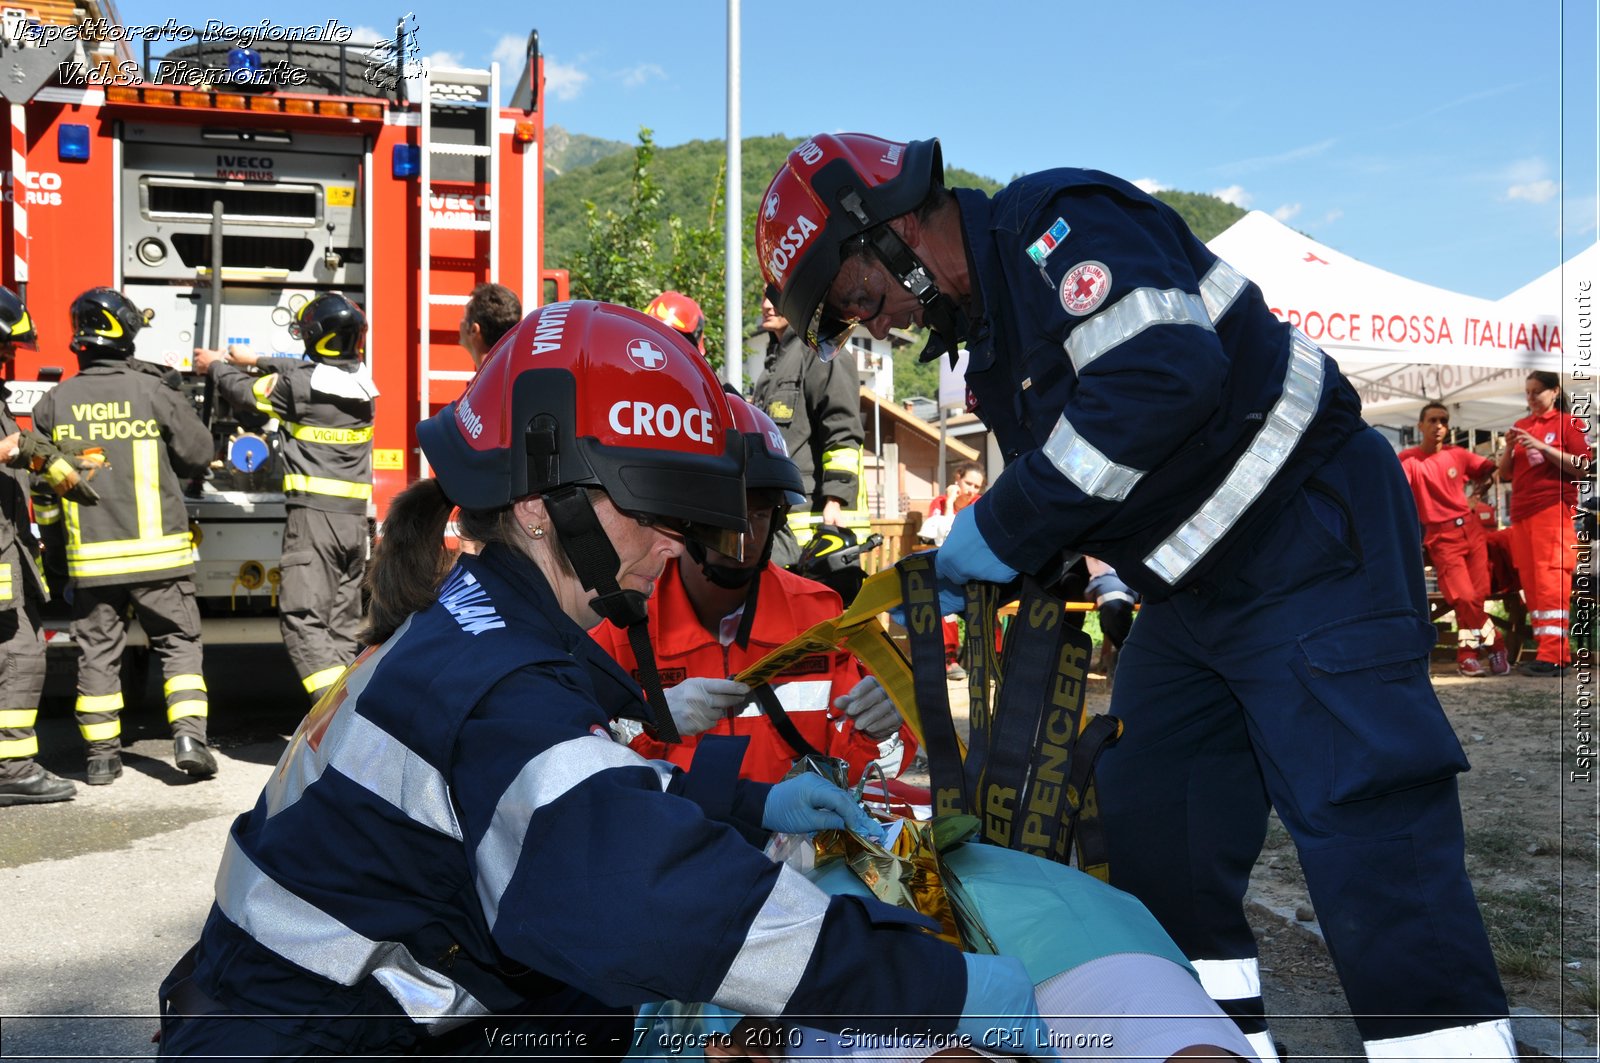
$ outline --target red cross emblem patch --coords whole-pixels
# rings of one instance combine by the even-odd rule
[[[1092,313],[1103,303],[1109,293],[1112,281],[1111,272],[1103,263],[1096,261],[1086,261],[1077,264],[1067,271],[1060,284],[1060,299],[1066,312],[1075,316],[1082,316]]]

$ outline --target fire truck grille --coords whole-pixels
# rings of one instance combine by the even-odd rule
[[[223,268],[280,269],[295,272],[305,268],[314,249],[313,241],[304,238],[223,235]],[[211,266],[211,236],[207,233],[175,233],[170,236],[173,246],[184,266],[190,268]]]
[[[148,181],[148,207],[151,218],[206,220],[210,219],[213,201],[222,200],[224,221],[314,224],[318,218],[319,196],[316,187],[294,188],[277,187],[267,188],[212,186],[172,182]]]

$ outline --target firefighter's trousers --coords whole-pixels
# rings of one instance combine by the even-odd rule
[[[0,780],[19,779],[32,773],[38,748],[35,726],[46,674],[45,646],[40,635],[40,618],[37,605],[29,597],[15,609],[0,612]]]
[[[208,698],[202,671],[201,623],[192,579],[185,577],[146,582],[73,587],[73,635],[82,652],[78,676],[77,720],[91,756],[115,753],[120,749],[120,713],[124,705],[119,668],[126,641],[127,615],[130,604],[149,639],[151,648],[161,663],[166,716],[174,737],[189,736],[204,740],[207,728]]]
[[[325,512],[300,505],[288,509],[281,562],[280,625],[285,646],[307,693],[315,699],[355,657],[359,649],[357,637],[361,622],[361,586],[366,564],[368,536],[366,515]]]
[[[1126,735],[1102,757],[1099,780],[1113,884],[1140,897],[1194,962],[1208,991],[1234,1015],[1260,1014],[1259,967],[1241,902],[1274,807],[1298,847],[1312,900],[1360,1032],[1375,1057],[1385,1039],[1438,1036],[1439,1058],[1454,1057],[1458,1037],[1499,1036],[1508,1007],[1464,866],[1463,828],[1454,775],[1466,767],[1465,756],[1432,690],[1427,662],[1435,631],[1428,625],[1417,518],[1406,482],[1388,444],[1370,428],[1357,435],[1251,540],[1229,548],[1207,580],[1164,601],[1146,603],[1122,653],[1111,709],[1126,724]]]

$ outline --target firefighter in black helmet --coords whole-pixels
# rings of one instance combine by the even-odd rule
[[[361,356],[367,322],[361,309],[340,293],[326,293],[302,306],[289,330],[303,343],[308,361],[294,358],[258,359],[245,348],[234,347],[225,361],[218,352],[196,349],[195,369],[207,373],[243,422],[258,425],[277,417],[282,444],[287,518],[284,532],[279,603],[282,638],[307,694],[316,701],[356,655],[361,613],[360,591],[368,549],[368,508],[372,494],[372,423],[377,389]],[[254,365],[265,373],[255,377],[239,366]]]
[[[193,580],[193,544],[182,488],[183,480],[204,474],[213,455],[212,436],[167,369],[133,357],[136,335],[150,318],[117,290],[100,286],[82,293],[71,305],[72,349],[79,357],[80,371],[44,395],[33,408],[34,427],[64,447],[102,447],[111,471],[96,481],[101,503],[91,509],[66,496],[58,513],[38,516],[48,545],[63,544],[72,605],[73,633],[81,648],[76,716],[88,748],[87,783],[107,785],[121,775],[119,715],[124,703],[119,670],[125,641],[128,607],[132,605],[162,665],[167,718],[173,734],[175,766],[195,777],[214,776],[218,766],[206,743],[208,700],[202,669],[201,627]]]

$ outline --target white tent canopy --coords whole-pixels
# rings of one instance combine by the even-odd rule
[[[1335,359],[1361,395],[1364,416],[1370,423],[1398,428],[1414,425],[1425,401],[1442,401],[1453,408],[1453,427],[1503,430],[1526,411],[1523,382],[1531,369],[1561,370],[1564,333],[1558,321],[1558,306],[1536,283],[1497,303],[1430,286],[1360,262],[1292,230],[1267,214],[1254,210],[1208,243],[1213,251],[1260,286],[1273,313],[1301,329]]]

